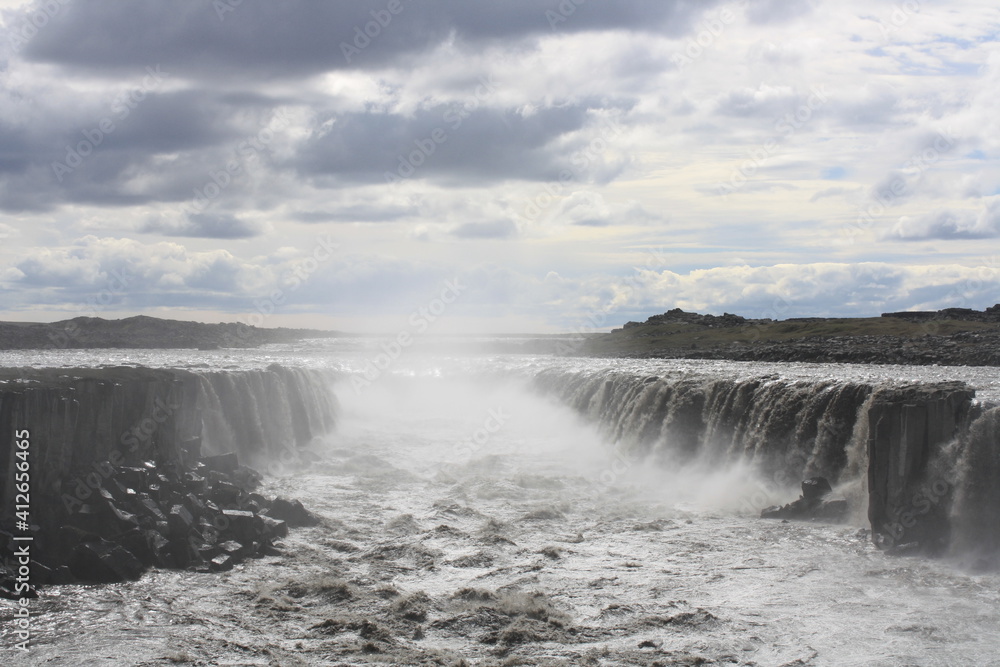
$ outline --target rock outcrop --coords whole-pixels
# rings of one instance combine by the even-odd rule
[[[722,316],[686,312],[679,308],[675,308],[662,314],[649,317],[644,323],[634,322],[625,323],[624,328],[630,328],[644,325],[657,325],[675,323],[682,323],[699,325],[712,328],[717,327],[736,327],[771,322],[771,319],[757,319],[753,320],[725,312]]]
[[[239,462],[245,459],[259,465],[294,465],[313,438],[332,431],[336,406],[328,377],[316,371],[271,365],[268,369],[206,373],[179,370],[120,367],[92,369],[0,369],[0,472],[0,548],[7,563],[17,547],[14,532],[33,537],[32,581],[40,584],[76,581],[118,581],[136,577],[149,566],[225,569],[245,557],[267,553],[273,540],[284,535],[289,525],[306,525],[314,521],[300,502],[281,499],[271,501],[252,492],[262,476]],[[18,500],[29,508],[20,513],[12,500],[25,491],[17,472],[30,471],[30,501]]]
[[[832,489],[830,483],[825,477],[813,477],[801,482],[802,494],[799,499],[783,506],[771,506],[761,511],[761,518],[776,519],[814,520],[835,522],[845,519],[848,513],[848,504],[845,498],[831,497]]]
[[[974,403],[975,391],[960,382],[891,387],[830,381],[798,381],[772,377],[733,378],[689,372],[651,376],[609,368],[589,371],[546,369],[535,375],[536,388],[559,399],[596,423],[608,442],[616,442],[615,460],[599,477],[602,484],[611,485],[630,469],[647,461],[663,461],[676,468],[690,462],[716,469],[747,464],[762,479],[760,490],[746,497],[741,510],[779,519],[834,520],[868,509],[874,543],[893,552],[974,554],[976,564],[1000,562],[1000,420],[1000,408]],[[784,497],[791,482],[804,479],[801,498],[784,506],[773,506],[776,497]],[[836,498],[830,488],[844,488],[847,498]]]
[[[289,527],[313,525],[318,521],[296,501],[281,499],[269,500],[252,491],[261,475],[239,464],[235,454],[221,457],[206,457],[190,465],[147,461],[137,466],[115,465],[107,461],[95,467],[82,479],[77,479],[59,495],[44,490],[34,496],[32,543],[31,582],[33,586],[72,583],[112,583],[138,578],[148,567],[189,568],[205,571],[226,570],[245,558],[275,553],[273,541],[287,535]],[[19,545],[10,531],[0,531],[0,551],[8,561]],[[0,571],[0,596],[14,597],[13,573]]]
[[[945,320],[956,320],[1000,323],[1000,303],[982,311],[966,308],[949,308],[938,311],[907,311],[883,313],[882,317],[902,319],[914,322],[925,322]]]
[[[644,323],[630,322],[608,334],[588,337],[560,353],[615,357],[713,359],[764,362],[781,362],[1000,366],[1000,308],[999,304],[981,311],[963,308],[951,308],[938,311],[887,313],[878,318],[791,318],[783,320],[751,319],[727,313],[719,316],[690,313],[677,309],[649,317]]]
[[[949,547],[951,528],[951,504],[955,479],[954,464],[944,449],[968,429],[974,392],[960,383],[944,383],[879,390],[873,397],[868,412],[869,434],[867,445],[868,516],[872,527],[873,540],[880,546],[901,551],[918,551],[934,554],[942,553]]]

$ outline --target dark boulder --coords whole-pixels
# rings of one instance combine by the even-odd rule
[[[825,477],[817,476],[805,480],[801,483],[802,497],[808,499],[819,499],[832,492],[832,488],[829,482]]]
[[[299,500],[289,500],[278,496],[272,503],[271,507],[266,510],[266,514],[273,518],[285,521],[289,527],[299,527],[314,526],[319,523],[319,519],[305,508]]]
[[[104,540],[83,543],[77,546],[69,566],[73,575],[81,581],[93,583],[116,583],[128,580],[136,580],[141,576],[145,569],[142,563],[130,552],[121,546]]]
[[[848,512],[848,505],[846,500],[841,498],[831,498],[832,487],[827,479],[823,477],[814,477],[803,481],[801,485],[802,495],[796,500],[783,506],[771,506],[761,511],[761,518],[774,519],[817,520],[836,522],[844,520]]]
[[[221,512],[224,535],[230,536],[243,543],[251,543],[261,534],[262,530],[259,519],[253,512],[242,510],[234,510],[226,509]]]
[[[263,526],[263,535],[269,539],[276,539],[288,536],[288,526],[286,521],[280,520],[262,513],[259,517]]]
[[[184,539],[191,531],[194,525],[194,518],[190,512],[183,505],[177,504],[172,507],[168,518],[169,534],[172,539]]]
[[[203,457],[200,461],[207,471],[220,473],[229,476],[233,474],[239,466],[238,455],[234,452],[230,452],[225,454],[213,456]]]
[[[212,486],[212,490],[210,496],[211,500],[221,507],[228,508],[237,508],[240,503],[241,497],[244,491],[234,484],[227,481],[217,481]]]
[[[211,559],[209,566],[212,571],[227,571],[232,569],[235,563],[234,557],[227,553],[223,553]]]

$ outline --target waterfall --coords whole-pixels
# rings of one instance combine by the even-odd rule
[[[695,461],[712,465],[746,462],[781,485],[795,484],[803,478],[822,475],[837,483],[847,470],[850,452],[857,447],[858,425],[864,418],[863,408],[872,390],[870,386],[848,382],[786,380],[775,376],[741,379],[686,374],[662,377],[637,375],[615,371],[573,372],[549,369],[541,371],[534,380],[537,387],[557,397],[598,424],[605,437],[625,448],[633,455],[647,456],[667,465],[681,465]]]
[[[786,379],[776,376],[733,378],[684,372],[652,377],[609,369],[585,370],[544,369],[533,378],[535,388],[560,400],[596,424],[606,439],[634,459],[646,458],[668,468],[696,464],[712,469],[746,463],[770,486],[790,488],[806,477],[825,476],[853,503],[855,519],[868,516],[877,545],[934,554],[949,552],[972,559],[979,565],[996,566],[1000,560],[1000,425],[1000,407],[984,409],[973,402],[975,392],[960,382],[876,386],[844,381]]]
[[[970,560],[973,565],[997,568],[1000,563],[1000,458],[1000,406],[987,410],[972,423],[968,430],[958,441],[954,484],[955,488],[952,512],[952,552]]]
[[[337,404],[332,388],[333,376],[321,370],[274,365],[262,370],[208,371],[122,367],[59,369],[11,369],[8,379],[0,376],[0,422],[10,427],[0,433],[0,495],[13,497],[15,451],[13,433],[24,428],[31,432],[33,481],[39,490],[58,491],[61,485],[107,462],[135,465],[148,460],[170,462],[189,457],[190,453],[217,454],[235,450],[243,463],[259,466],[296,461],[301,448],[334,429]]]
[[[296,452],[316,437],[324,435],[333,429],[338,404],[331,388],[332,378],[317,370],[270,365],[266,370],[250,370],[200,374],[196,408],[201,414],[201,435],[204,452],[215,454],[235,450],[250,461],[294,458]]]

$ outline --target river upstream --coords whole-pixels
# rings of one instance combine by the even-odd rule
[[[15,604],[3,600],[1,663],[12,665],[797,665],[1000,665],[1000,575],[956,557],[932,559],[889,556],[872,546],[863,507],[854,507],[851,521],[839,524],[759,520],[761,507],[796,499],[796,482],[780,485],[749,456],[731,456],[732,446],[712,444],[727,456],[670,458],[670,442],[635,444],[649,428],[636,399],[632,416],[587,415],[571,397],[606,376],[675,377],[688,383],[719,379],[793,388],[810,405],[845,385],[962,380],[977,389],[979,400],[996,402],[1000,389],[996,369],[619,361],[515,355],[474,355],[396,360],[378,373],[362,374],[377,350],[369,342],[331,341],[250,351],[3,353],[2,366],[97,366],[110,363],[225,371],[279,364],[323,368],[339,405],[334,432],[315,438],[303,463],[265,465],[264,495],[298,498],[322,520],[316,527],[295,529],[277,545],[280,553],[248,561],[222,574],[153,569],[137,581],[112,585],[47,587],[33,603],[31,652],[14,651],[10,620]],[[767,430],[773,406],[735,431]],[[846,495],[853,486],[848,450],[837,482]],[[819,445],[809,444],[804,471],[820,466]]]

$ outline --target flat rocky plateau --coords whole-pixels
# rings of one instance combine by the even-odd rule
[[[286,343],[308,338],[334,337],[342,334],[328,331],[284,328],[262,328],[240,323],[222,323],[214,324],[164,319],[145,316],[136,316],[117,320],[110,320],[94,317],[81,317],[50,323],[0,322],[0,349],[77,349],[100,348],[163,349],[198,348],[203,349],[228,348],[249,348],[271,343]]]
[[[651,317],[644,323],[631,322],[609,334],[588,338],[580,348],[581,353],[594,356],[654,358],[721,359],[743,361],[994,366],[1000,365],[1000,304],[982,311],[955,308],[931,312],[886,313],[877,318],[800,318],[777,321],[768,319],[749,319],[730,314],[718,316],[689,313],[676,309]]]

